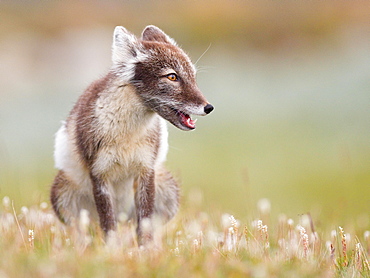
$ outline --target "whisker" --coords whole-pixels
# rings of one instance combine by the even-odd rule
[[[197,64],[203,56],[207,53],[210,48],[212,44],[211,42],[208,47],[203,53],[196,61],[194,64],[196,67]]]
[[[203,66],[198,68],[197,66],[197,73],[200,73],[207,72],[207,70],[216,68],[212,66]]]

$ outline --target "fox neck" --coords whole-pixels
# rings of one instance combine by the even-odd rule
[[[131,136],[145,132],[146,128],[159,116],[147,107],[136,93],[135,88],[131,85],[127,84],[122,86],[113,85],[112,87],[104,91],[97,100],[95,113],[101,126],[101,131],[107,135],[109,134],[113,136],[127,135]]]

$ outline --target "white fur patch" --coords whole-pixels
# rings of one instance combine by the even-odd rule
[[[166,161],[166,157],[168,152],[169,145],[168,144],[168,131],[166,121],[162,118],[160,118],[160,143],[157,158],[155,166],[159,166]]]
[[[76,148],[73,141],[70,137],[67,130],[65,122],[62,125],[56,134],[55,143],[54,157],[55,163],[55,167],[60,170],[63,170],[74,183],[76,187],[80,189],[84,192],[91,192],[90,177],[88,171],[85,167],[81,162],[79,157],[76,151]]]
[[[57,132],[55,136],[55,148],[54,153],[55,167],[58,169],[63,169],[65,164],[67,164],[69,159],[68,156],[68,152],[67,148],[68,144],[68,137],[65,125],[65,122],[63,122],[62,125]]]
[[[204,110],[204,106],[187,106],[185,110],[190,114],[195,115],[203,116],[207,115]]]

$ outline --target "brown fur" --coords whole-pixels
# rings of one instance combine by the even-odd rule
[[[56,214],[61,221],[61,222],[65,223],[65,221],[63,217],[63,215],[60,210],[59,202],[58,200],[61,194],[61,189],[62,191],[64,186],[69,186],[65,184],[68,183],[68,179],[67,181],[64,176],[64,173],[61,169],[56,176],[52,185],[50,199],[51,199],[51,203]]]
[[[97,100],[101,92],[103,92],[107,85],[113,77],[111,72],[104,77],[92,83],[84,93],[80,97],[72,110],[70,114],[70,118],[76,117],[75,121],[76,121],[75,131],[76,137],[76,143],[77,143],[79,152],[83,160],[90,168],[93,163],[96,155],[99,148],[103,142],[99,135],[96,131],[94,124],[94,111]],[[67,119],[67,124],[69,121]]]

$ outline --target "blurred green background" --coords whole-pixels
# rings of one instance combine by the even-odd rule
[[[195,61],[202,56],[197,65],[199,86],[216,109],[211,115],[200,119],[195,132],[182,132],[170,126],[170,148],[168,166],[182,182],[184,205],[191,199],[201,198],[202,208],[209,212],[232,212],[240,218],[253,216],[258,199],[267,198],[272,202],[272,214],[284,213],[294,216],[309,212],[317,219],[352,222],[363,227],[369,227],[370,188],[370,6],[369,1],[327,1],[0,1],[0,197],[7,195],[14,201],[16,207],[47,201],[49,186],[56,171],[53,167],[53,136],[81,92],[94,80],[103,75],[110,68],[110,50],[112,33],[115,25],[121,25],[138,35],[147,24],[157,25],[178,42]]]

